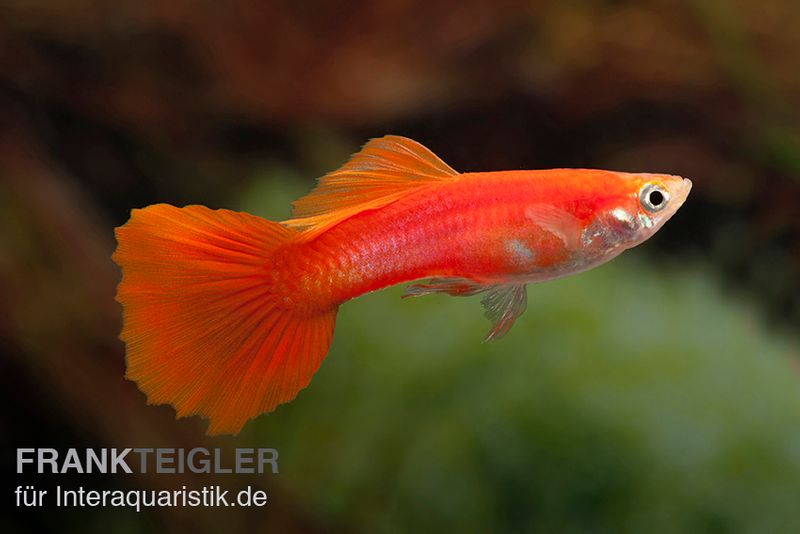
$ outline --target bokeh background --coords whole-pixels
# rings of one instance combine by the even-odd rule
[[[1,531],[128,532],[176,531],[413,532],[799,532],[800,512],[800,4],[794,0],[488,1],[471,0],[307,1],[3,0],[0,4],[0,416],[6,503],[19,483],[103,489],[166,489],[217,483],[234,490],[249,484],[269,491],[270,503],[264,509],[78,509],[14,510],[1,516]],[[695,182],[689,201],[654,239],[610,264],[574,278],[530,287],[528,311],[502,342],[481,344],[487,324],[477,300],[435,297],[400,302],[401,287],[370,295],[343,306],[331,352],[308,389],[292,403],[250,423],[237,438],[207,438],[200,418],[176,420],[170,406],[149,407],[134,384],[124,380],[124,347],[118,339],[121,309],[112,297],[121,274],[111,260],[114,227],[125,222],[131,208],[162,202],[242,209],[277,220],[288,216],[289,204],[372,136],[403,134],[425,143],[455,168],[464,171],[581,166],[681,174]],[[152,475],[23,477],[14,474],[14,448],[19,447],[277,447],[281,474],[257,476]]]

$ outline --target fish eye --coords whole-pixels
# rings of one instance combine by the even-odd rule
[[[640,193],[640,201],[645,208],[646,209],[651,212],[656,212],[662,210],[667,204],[669,200],[669,196],[666,190],[662,187],[656,184],[646,184],[642,189]]]

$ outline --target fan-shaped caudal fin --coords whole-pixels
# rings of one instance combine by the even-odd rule
[[[284,306],[272,287],[272,258],[297,233],[279,224],[242,213],[195,206],[182,208],[161,204],[133,211],[129,222],[115,231],[119,245],[113,257],[124,271],[116,298],[123,306],[124,323],[121,338],[127,345],[127,377],[136,382],[152,404],[172,403],[180,417],[198,413],[210,419],[209,434],[237,433],[247,420],[293,399],[307,384],[325,356],[332,340],[336,309],[311,317],[297,316]]]
[[[408,138],[390,135],[371,140],[343,166],[321,178],[316,188],[308,195],[294,202],[293,217],[283,224],[304,230],[303,239],[310,239],[330,227],[364,210],[380,208],[400,198],[412,190],[438,182],[455,180],[460,175],[424,146]]]

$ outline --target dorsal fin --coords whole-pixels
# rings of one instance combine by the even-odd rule
[[[376,209],[395,201],[410,191],[435,182],[454,180],[459,174],[420,143],[401,136],[390,135],[371,140],[342,167],[322,177],[312,192],[294,202],[292,217],[282,223],[302,230],[305,237],[313,237],[331,226],[367,209]]]

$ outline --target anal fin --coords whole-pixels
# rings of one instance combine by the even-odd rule
[[[414,297],[438,293],[445,293],[454,296],[471,296],[486,291],[490,286],[483,285],[475,281],[463,278],[433,278],[424,283],[413,284],[406,289],[403,298],[410,297]]]

